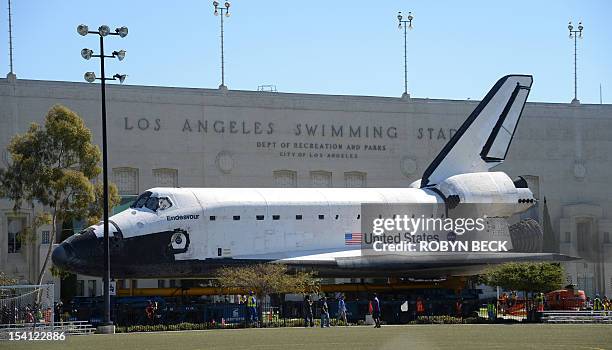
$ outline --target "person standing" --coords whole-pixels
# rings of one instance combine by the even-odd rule
[[[248,319],[250,324],[256,324],[258,320],[257,313],[257,300],[255,296],[253,295],[253,291],[249,291],[249,296],[247,297],[247,301]]]
[[[63,304],[61,300],[57,302],[55,306],[55,311],[54,316],[56,323],[57,321],[61,322],[65,321],[63,318]]]
[[[147,304],[145,308],[145,312],[147,317],[148,323],[149,325],[153,325],[154,323],[155,306],[151,300],[148,300]]]
[[[312,327],[314,326],[313,313],[313,305],[312,300],[311,300],[309,295],[306,295],[304,301],[304,306],[303,304],[304,312],[304,323],[305,327]]]
[[[500,305],[500,311],[502,315],[505,315],[507,307],[508,300],[508,296],[506,292],[504,292],[500,297],[499,301]]]
[[[455,304],[455,309],[457,318],[462,318],[463,314],[463,299],[460,297],[458,297]]]
[[[542,312],[544,311],[545,297],[543,293],[539,293],[536,298],[537,306],[537,310],[538,312]]]
[[[321,310],[321,328],[327,327],[331,327],[330,326],[329,307],[328,306],[326,297],[322,297],[320,300]]]
[[[596,311],[602,311],[603,309],[603,305],[601,300],[599,294],[596,294],[595,298],[593,300],[593,310]]]
[[[591,297],[586,297],[586,300],[584,304],[584,309],[588,311],[590,311],[592,310],[593,304],[590,298]]]
[[[417,315],[419,316],[423,316],[425,312],[425,309],[423,299],[419,296],[416,301],[416,307]]]
[[[31,307],[28,303],[25,307],[24,318],[27,324],[28,323],[32,323],[34,322],[33,320],[34,318],[31,311]]]
[[[339,296],[338,307],[338,321],[343,321],[345,326],[348,326],[347,317],[347,311],[345,302],[344,298],[344,294]]]
[[[381,313],[380,302],[378,298],[376,293],[374,293],[371,305],[372,305],[372,316],[375,323],[375,328],[379,328],[381,327],[380,323]]]
[[[496,319],[496,309],[495,304],[493,300],[489,300],[489,301],[487,304],[487,313],[489,321],[495,321]]]

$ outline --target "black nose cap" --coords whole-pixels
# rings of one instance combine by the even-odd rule
[[[101,241],[93,232],[86,231],[71,236],[54,249],[52,253],[52,261],[57,267],[70,272],[83,274],[87,275],[98,276],[99,266],[103,266],[102,253],[103,251]]]
[[[54,265],[60,268],[67,270],[70,268],[70,262],[74,257],[73,251],[70,246],[66,243],[62,243],[53,250],[52,255],[52,261]]]

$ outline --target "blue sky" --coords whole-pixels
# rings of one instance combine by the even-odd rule
[[[612,103],[612,26],[609,20],[612,9],[611,1],[423,1],[256,1],[234,0],[231,7],[231,16],[225,22],[226,85],[231,89],[256,90],[258,85],[275,84],[279,92],[390,96],[400,96],[403,91],[403,34],[397,27],[397,11],[414,12],[414,29],[408,33],[408,77],[409,91],[413,97],[464,99],[480,99],[498,78],[508,73],[526,73],[535,75],[530,101],[569,102],[573,97],[573,41],[568,38],[567,21],[584,21],[584,39],[579,41],[579,99],[584,103],[599,103],[599,84],[603,86],[603,103]],[[220,82],[219,17],[213,16],[212,1],[191,1],[133,0],[127,1],[13,0],[14,64],[18,78],[51,80],[82,81],[84,71],[98,71],[97,61],[85,61],[80,56],[80,50],[85,47],[97,50],[97,37],[80,37],[75,27],[82,22],[93,28],[105,23],[114,28],[125,24],[131,31],[126,38],[111,37],[105,41],[106,49],[127,49],[127,58],[122,62],[110,61],[107,66],[108,74],[127,73],[129,84],[207,88],[216,88]],[[6,0],[2,0],[0,47],[5,54],[0,56],[1,75],[8,73]]]

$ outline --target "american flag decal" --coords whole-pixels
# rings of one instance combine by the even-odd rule
[[[361,245],[361,243],[363,235],[362,233],[345,233],[345,245]]]

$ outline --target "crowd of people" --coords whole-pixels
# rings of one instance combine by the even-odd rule
[[[303,301],[260,301],[251,290],[247,295],[239,296],[233,301],[242,304],[241,308],[231,307],[231,303],[228,299],[212,304],[206,301],[193,301],[183,304],[158,298],[145,299],[140,301],[117,302],[114,306],[114,313],[118,320],[122,319],[124,324],[167,324],[173,322],[238,322],[243,322],[248,327],[258,327],[268,323],[302,318],[304,327],[320,326],[325,329],[333,325],[345,326],[362,319],[377,328],[381,327],[384,309],[386,323],[403,323],[429,316],[442,315],[461,318],[472,314],[474,308],[472,304],[478,303],[478,299],[465,301],[459,296],[454,303],[451,299],[437,299],[426,296],[418,296],[398,302],[397,297],[385,301],[384,306],[375,292],[366,299],[361,295],[347,302],[346,295],[341,293],[329,295],[305,295]],[[568,300],[561,296],[539,293],[531,295],[528,299],[520,297],[516,291],[503,292],[498,299],[493,298],[486,303],[486,316],[483,315],[485,306],[480,304],[479,314],[492,320],[509,315],[525,315],[529,319],[530,315],[536,319],[536,313],[555,308],[549,304],[555,297],[561,301],[582,300],[576,309],[591,311],[612,311],[612,301],[606,296],[585,297],[583,292],[571,294]],[[85,316],[77,311],[101,306],[94,303],[71,304],[65,308],[60,300],[53,308],[29,304],[10,307],[6,305],[0,307],[0,323],[7,324],[52,322],[54,313],[56,322],[87,318],[91,322],[95,322],[96,313],[92,311]],[[175,319],[175,315],[185,315],[182,319]]]
[[[248,327],[266,326],[271,323],[290,324],[294,325],[301,324],[300,317],[306,327],[320,326],[326,328],[336,325],[344,326],[363,321],[378,328],[383,322],[388,323],[406,323],[421,316],[434,315],[442,313],[454,315],[452,303],[458,316],[462,314],[463,300],[458,298],[456,305],[450,300],[438,302],[428,297],[415,297],[400,301],[395,298],[386,298],[384,303],[376,293],[368,295],[365,299],[363,294],[351,295],[349,301],[344,293],[339,293],[323,295],[311,294],[298,301],[270,299],[258,300],[255,292],[251,291],[246,295],[216,300],[197,298],[187,299],[183,298],[167,299],[156,297],[145,298],[139,297],[117,298],[112,302],[111,316],[119,325],[152,325],[182,323],[243,323]],[[55,314],[55,321],[88,321],[94,325],[102,319],[103,305],[99,298],[76,298],[66,305],[60,301],[56,303],[54,308],[43,309],[35,306],[26,305],[12,311],[4,307],[1,311],[1,323],[7,324],[16,323],[51,322]],[[400,308],[401,302],[405,305]]]
[[[5,305],[0,308],[0,324],[11,324],[34,323],[51,323],[53,312],[52,308],[39,305],[35,303],[32,304],[18,305]]]
[[[398,323],[405,323],[416,319],[422,316],[446,315],[462,318],[473,309],[474,302],[466,301],[459,296],[455,301],[419,296],[402,300],[386,300],[384,303],[377,293],[370,294],[365,300],[362,296],[347,301],[345,294],[341,293],[322,295],[308,294],[300,301],[258,300],[254,292],[250,291],[245,295],[238,296],[234,302],[240,304],[242,308],[236,308],[227,300],[216,303],[198,304],[197,310],[203,315],[203,320],[195,322],[244,322],[246,327],[259,327],[270,322],[293,322],[298,317],[302,319],[305,327],[319,326],[323,328],[330,328],[332,324],[341,326],[362,321],[380,328],[383,322]],[[168,323],[167,310],[171,308],[176,309],[168,304],[159,307],[156,302],[149,300],[145,308],[146,320],[147,324]],[[220,305],[216,309],[213,305]]]
[[[311,295],[306,295],[304,299],[303,307],[304,323],[305,327],[314,327],[314,303],[310,296]],[[324,296],[319,299],[320,307],[320,316],[321,320],[320,323],[322,328],[330,327],[330,314],[328,302],[327,297]],[[346,305],[344,301],[344,296],[340,295],[338,298],[338,321],[342,320],[347,325],[346,316]]]
[[[368,312],[372,317],[372,319],[376,328],[380,328],[381,324],[381,308],[380,301],[376,293],[374,293],[368,305]],[[315,304],[310,295],[305,295],[303,306],[304,324],[305,327],[314,327],[314,308]],[[337,304],[337,312],[336,316],[337,324],[340,325],[348,326],[347,316],[348,312],[344,294],[338,294],[336,298]],[[328,303],[328,299],[325,295],[318,299],[320,314],[320,324],[321,328],[326,328],[330,327],[330,308]]]
[[[583,306],[583,310],[594,311],[612,311],[612,301],[606,296],[600,298],[599,294],[596,294],[594,298],[587,297],[585,302]]]
[[[314,327],[314,303],[310,296],[311,295],[306,295],[304,299],[303,307],[304,323],[305,327]],[[327,297],[324,296],[319,299],[320,307],[320,323],[322,328],[330,327],[330,309],[328,303]],[[347,323],[347,312],[346,305],[344,301],[344,296],[340,295],[338,298],[338,320],[344,322],[345,326]]]

